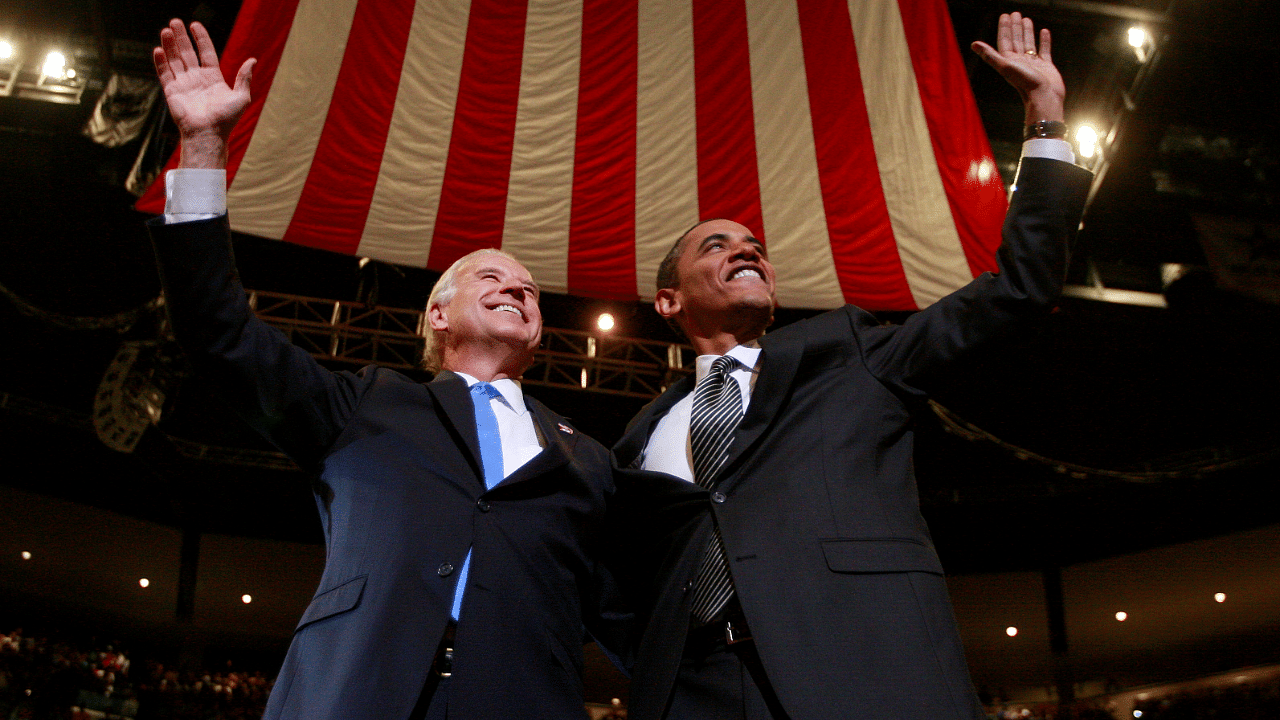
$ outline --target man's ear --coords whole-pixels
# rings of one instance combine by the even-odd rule
[[[657,313],[664,318],[669,320],[675,317],[680,312],[681,308],[679,297],[675,289],[671,288],[663,288],[658,291],[655,297],[654,306]]]
[[[431,329],[437,331],[444,331],[448,330],[448,321],[443,309],[440,304],[433,304],[428,310],[428,320]]]

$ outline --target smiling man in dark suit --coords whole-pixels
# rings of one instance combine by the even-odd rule
[[[775,274],[764,247],[747,227],[724,218],[700,223],[680,237],[659,271],[655,309],[682,329],[698,353],[696,376],[676,384],[639,414],[613,452],[619,467],[661,471],[665,476],[623,470],[618,479],[618,506],[629,515],[620,537],[637,551],[624,563],[647,624],[633,676],[630,713],[633,720],[743,718],[930,720],[982,718],[983,712],[970,682],[938,558],[919,508],[912,466],[912,419],[946,363],[991,337],[1048,310],[1061,288],[1090,176],[1076,165],[1063,135],[1063,82],[1051,59],[1049,34],[1041,30],[1039,50],[1031,23],[1016,13],[1000,18],[998,50],[979,42],[973,47],[1023,95],[1029,131],[998,257],[999,267],[897,325],[886,325],[852,305],[765,334],[775,307]]]
[[[248,102],[253,60],[247,61],[230,87],[224,82],[209,35],[193,22],[194,45],[177,19],[163,31],[153,59],[170,108],[182,134],[181,167],[168,175],[166,216],[150,224],[176,337],[201,373],[221,384],[227,399],[248,422],[311,474],[326,541],[326,564],[318,591],[300,621],[267,707],[267,718],[388,720],[410,718],[585,718],[581,677],[584,627],[601,639],[627,620],[606,610],[610,596],[598,560],[606,502],[613,492],[608,452],[536,401],[523,395],[518,380],[532,361],[542,328],[537,286],[526,269],[504,252],[482,250],[461,259],[444,273],[428,300],[428,364],[438,375],[426,385],[374,365],[355,373],[329,371],[253,315],[235,271],[225,207],[227,136]]]

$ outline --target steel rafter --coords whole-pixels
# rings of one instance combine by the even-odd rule
[[[320,360],[358,365],[376,364],[395,369],[418,369],[422,351],[426,317],[422,310],[367,306],[361,303],[253,290],[248,292],[250,306],[261,319],[282,331],[290,340]],[[640,398],[654,398],[680,377],[692,372],[695,353],[688,345],[658,342],[583,331],[543,327],[543,343],[523,378],[523,383]]]

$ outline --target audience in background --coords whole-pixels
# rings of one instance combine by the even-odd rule
[[[261,717],[272,682],[258,672],[244,672],[230,668],[220,671],[180,672],[151,659],[134,666],[125,652],[112,645],[99,646],[92,642],[72,642],[25,636],[21,628],[9,633],[0,633],[0,718],[75,719],[101,716],[161,720],[235,720]]]
[[[86,720],[105,716],[143,720],[255,720],[261,717],[273,682],[259,673],[226,668],[219,671],[181,672],[149,658],[135,664],[118,644],[99,644],[92,641],[73,642],[26,636],[21,628],[0,635],[0,720],[19,718],[34,720]],[[1133,717],[1143,720],[1271,720],[1280,717],[1280,678],[1155,696],[1135,705]],[[1057,706],[1049,703],[1029,706],[987,706],[988,717],[998,720],[1056,720]],[[1074,712],[1074,720],[1109,720],[1113,717],[1093,699],[1080,702]],[[615,706],[602,717],[625,717],[625,709]]]

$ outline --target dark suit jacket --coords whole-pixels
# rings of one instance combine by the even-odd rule
[[[606,502],[614,491],[607,451],[532,398],[525,398],[546,449],[490,491],[483,484],[472,402],[462,379],[446,371],[426,385],[373,365],[356,373],[328,371],[253,315],[235,273],[226,218],[151,227],[170,313],[179,340],[200,371],[220,382],[229,400],[249,422],[311,474],[326,543],[326,566],[317,592],[299,623],[266,710],[269,718],[389,720],[410,715],[449,619],[454,582],[469,547],[475,547],[470,577],[456,636],[456,657],[449,693],[450,716],[462,718],[560,718],[585,716],[581,680],[584,621],[598,638],[611,632],[597,553]]]
[[[689,621],[688,590],[714,520],[720,528],[738,596],[772,686],[791,718],[868,718],[933,720],[983,717],[968,675],[939,561],[919,509],[912,463],[912,419],[937,368],[973,346],[1048,308],[1059,294],[1090,174],[1062,161],[1024,158],[1004,230],[998,274],[986,274],[899,325],[883,325],[865,311],[849,305],[762,336],[761,371],[714,494],[669,476],[624,472],[618,476],[617,506],[628,513],[619,524],[619,542],[633,551],[624,560],[648,623],[633,676],[630,713],[637,720],[659,717],[673,685]],[[635,466],[656,421],[694,386],[686,377],[639,414],[613,452],[620,468]]]

